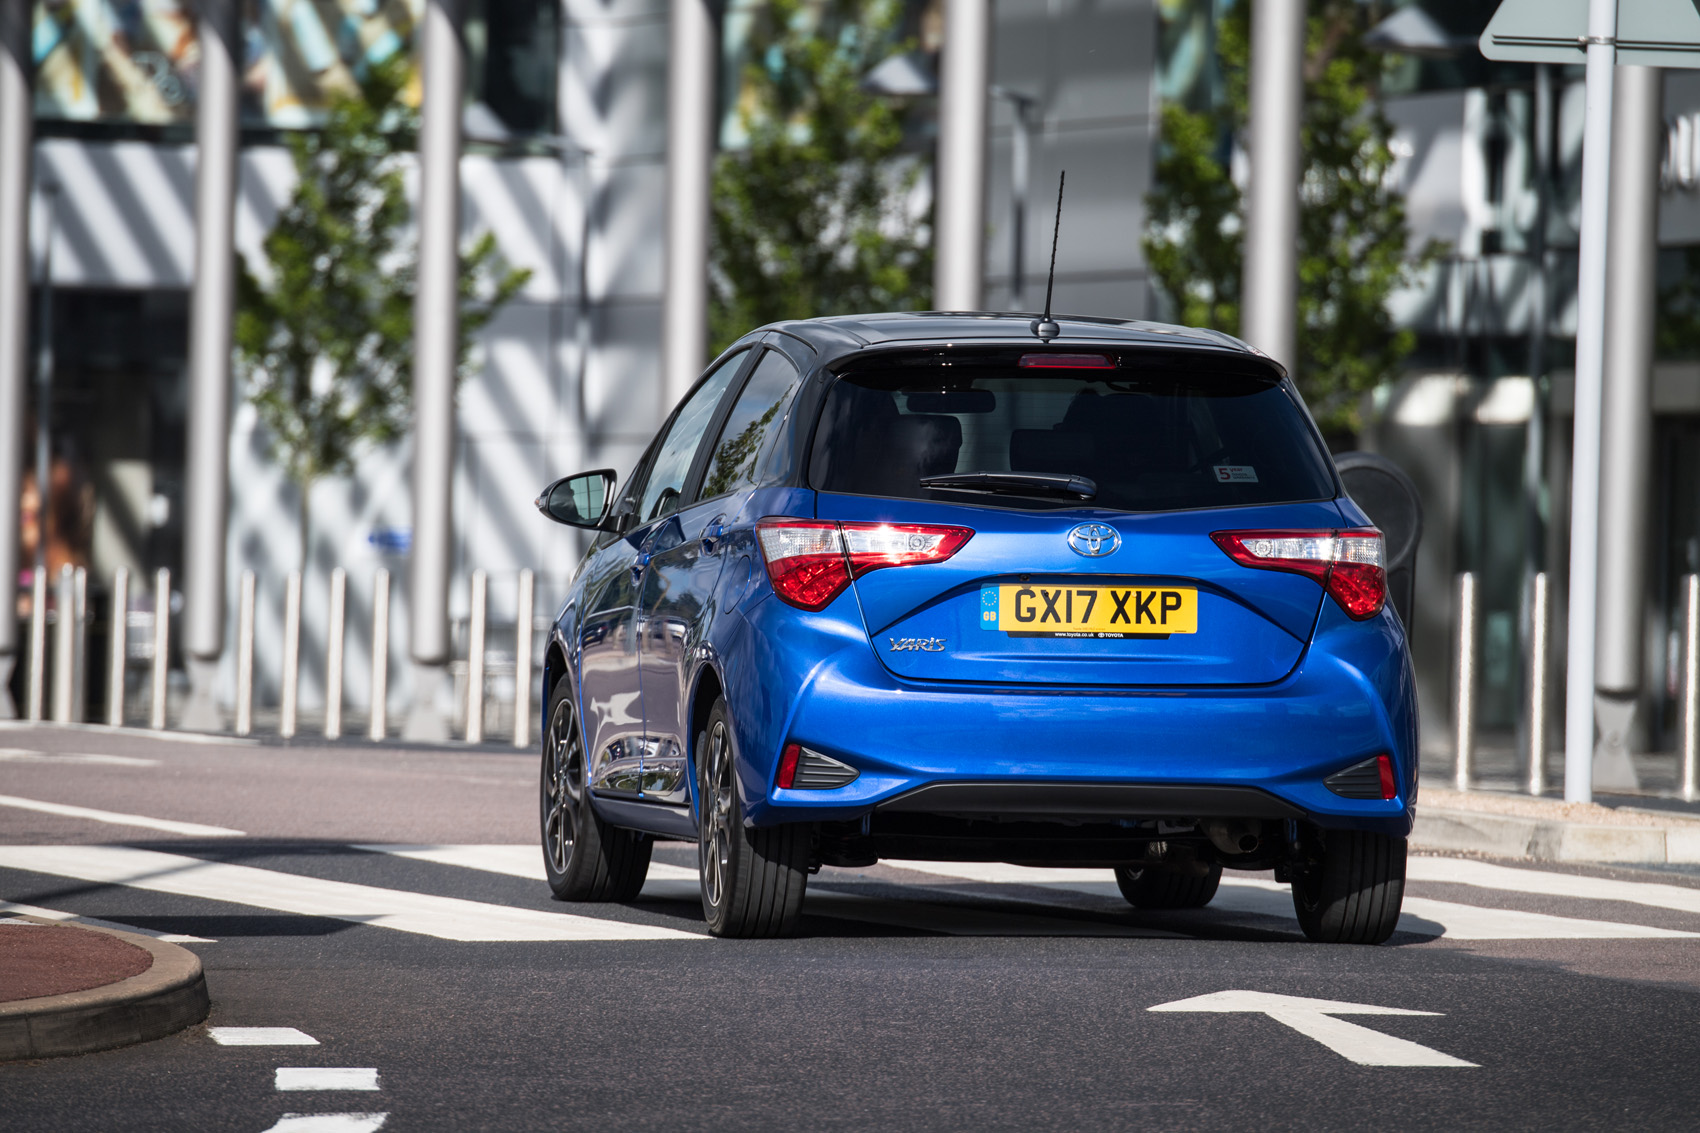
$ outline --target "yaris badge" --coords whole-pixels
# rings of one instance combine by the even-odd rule
[[[1112,527],[1106,524],[1089,523],[1076,526],[1068,535],[1069,546],[1078,554],[1089,557],[1098,557],[1110,554],[1119,548],[1121,541],[1119,533]]]

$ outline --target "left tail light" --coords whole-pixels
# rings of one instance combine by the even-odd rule
[[[1227,531],[1213,533],[1211,537],[1234,561],[1246,567],[1303,574],[1316,579],[1353,620],[1363,620],[1378,614],[1385,604],[1387,590],[1383,534],[1374,527],[1342,530],[1304,531]]]
[[[757,524],[759,542],[774,591],[786,602],[807,610],[821,610],[841,593],[853,579],[880,568],[941,562],[953,556],[974,535],[971,529],[953,526],[825,521],[782,518],[765,520]]]

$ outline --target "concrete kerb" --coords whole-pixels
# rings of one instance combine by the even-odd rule
[[[200,957],[180,946],[137,934],[78,924],[80,930],[107,934],[152,954],[152,965],[140,974],[106,985],[78,992],[0,1003],[0,1062],[86,1053],[158,1039],[204,1020],[211,1007]],[[16,919],[63,927],[64,922],[12,915]]]
[[[1606,863],[1683,864],[1700,863],[1700,818],[1647,811],[1630,811],[1611,816],[1616,821],[1596,822],[1536,813],[1494,813],[1491,802],[1522,803],[1526,800],[1472,793],[1468,798],[1444,791],[1450,806],[1418,802],[1411,848],[1431,851],[1473,853],[1534,861]],[[1526,799],[1528,811],[1540,809],[1540,801]],[[1443,794],[1426,788],[1423,794]]]

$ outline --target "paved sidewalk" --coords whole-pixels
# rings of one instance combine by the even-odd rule
[[[1477,853],[1530,860],[1662,864],[1700,864],[1700,810],[1679,800],[1607,795],[1592,804],[1567,803],[1558,798],[1486,790],[1458,791],[1425,781],[1418,794],[1416,827],[1411,838],[1413,847],[1435,851]]]
[[[24,916],[0,917],[0,1061],[84,1053],[163,1037],[205,1018],[210,1006],[201,964],[197,956],[176,945],[132,933]]]

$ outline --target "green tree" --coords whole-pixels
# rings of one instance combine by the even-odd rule
[[[235,340],[237,361],[274,456],[298,491],[301,567],[306,569],[312,484],[322,477],[347,475],[363,445],[388,443],[405,433],[411,418],[415,255],[401,237],[411,211],[404,192],[400,154],[414,146],[415,117],[398,98],[409,74],[400,60],[373,68],[358,94],[333,99],[323,129],[289,135],[288,142],[298,180],[292,196],[262,245],[270,270],[264,283],[243,262],[239,266]],[[493,235],[485,232],[462,255],[458,374],[462,379],[475,369],[470,359],[473,338],[528,280],[530,272],[506,267],[500,260]]]
[[[1299,225],[1298,357],[1288,362],[1321,427],[1332,433],[1356,433],[1361,394],[1392,377],[1415,343],[1412,332],[1395,328],[1386,306],[1390,294],[1443,249],[1432,242],[1412,255],[1403,201],[1389,186],[1394,159],[1389,144],[1393,131],[1380,100],[1380,82],[1388,60],[1363,46],[1362,35],[1383,14],[1383,5],[1352,0],[1309,0],[1301,139],[1304,166]],[[1219,24],[1219,56],[1226,80],[1226,99],[1216,107],[1197,111],[1173,103],[1161,109],[1162,138],[1143,249],[1152,272],[1180,322],[1238,333],[1243,245],[1241,194],[1227,169],[1228,139],[1243,133],[1247,119],[1250,3],[1236,0]]]
[[[738,107],[748,147],[719,155],[713,182],[710,329],[714,353],[754,327],[779,319],[926,307],[931,299],[931,224],[914,224],[905,203],[922,170],[919,163],[903,161],[906,105],[861,90],[861,77],[886,56],[906,48],[896,34],[903,8],[894,0],[770,0],[756,18]]]

